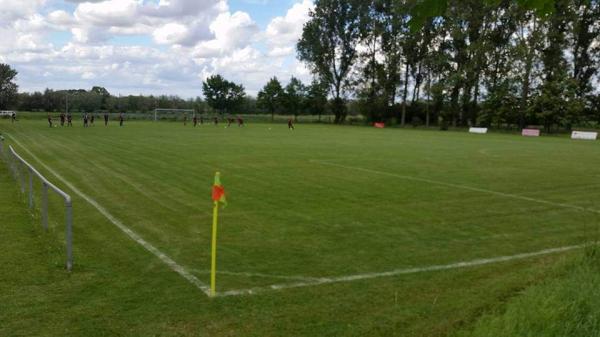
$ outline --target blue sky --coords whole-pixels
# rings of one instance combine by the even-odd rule
[[[272,19],[277,16],[283,16],[292,5],[298,1],[284,0],[236,0],[228,2],[232,11],[243,11],[249,13],[259,26],[264,29]]]
[[[295,45],[312,4],[310,0],[160,0],[151,1],[129,0],[26,0],[19,1],[0,0],[3,10],[0,14],[0,62],[8,63],[20,72],[17,81],[22,91],[41,91],[47,87],[56,89],[77,88],[88,89],[95,85],[105,86],[110,92],[125,94],[166,94],[190,97],[201,95],[199,88],[206,77],[218,73],[245,86],[249,94],[254,95],[271,76],[276,76],[286,83],[292,75],[309,82],[311,76],[306,67],[295,58]]]

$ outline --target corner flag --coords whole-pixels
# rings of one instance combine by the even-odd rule
[[[217,235],[218,213],[218,208],[219,202],[223,204],[224,208],[227,204],[224,188],[221,184],[220,177],[220,173],[216,172],[212,189],[213,211],[212,237],[211,260],[211,296],[216,296],[216,257]]]
[[[212,198],[215,203],[222,202],[224,208],[227,204],[226,198],[225,196],[225,192],[220,180],[220,173],[216,172],[212,189]]]

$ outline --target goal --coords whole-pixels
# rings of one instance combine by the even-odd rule
[[[159,117],[161,119],[178,119],[178,117],[185,115],[183,114],[188,114],[188,118],[190,118],[191,119],[196,110],[192,109],[172,109],[160,108],[156,108],[154,111],[154,121],[158,121]]]

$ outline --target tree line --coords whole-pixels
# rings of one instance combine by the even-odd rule
[[[472,125],[522,127],[539,124],[549,131],[555,128],[569,128],[574,124],[597,123],[600,119],[600,97],[595,87],[598,82],[598,67],[600,63],[600,5],[598,0],[566,0],[540,1],[542,9],[527,6],[528,1],[494,0],[469,0],[428,1],[443,4],[442,10],[436,7],[432,16],[420,15],[420,24],[414,25],[415,8],[419,9],[423,1],[411,0],[316,0],[297,46],[297,57],[308,64],[315,77],[327,85],[332,102],[331,107],[337,122],[343,122],[347,114],[348,100],[356,101],[360,111],[372,121],[394,121],[402,125],[409,123],[430,125],[439,123],[442,127]]]
[[[14,102],[12,108],[22,111],[45,112],[57,112],[61,111],[80,112],[86,112],[91,113],[105,111],[113,113],[118,112],[135,112],[146,113],[154,111],[155,108],[176,109],[194,109],[200,111],[204,111],[204,102],[198,98],[185,100],[177,96],[152,96],[136,95],[118,96],[110,94],[106,88],[96,86],[89,90],[80,89],[66,90],[57,90],[47,89],[43,92],[23,93],[18,93]]]
[[[246,95],[244,86],[228,80],[219,75],[210,76],[203,82],[202,89],[204,99],[199,97],[186,99],[171,95],[150,96],[138,95],[117,96],[112,94],[104,87],[95,86],[89,90],[81,89],[59,90],[46,89],[42,92],[18,92],[18,86],[14,83],[18,72],[5,64],[0,64],[0,110],[13,109],[21,111],[44,112],[60,112],[65,111],[86,113],[103,112],[126,112],[149,113],[157,109],[184,109],[193,110],[198,113],[241,114],[291,114],[295,116],[302,114],[325,114],[327,107],[327,88],[319,82],[314,82],[310,85],[306,85],[296,78],[292,77],[289,84],[283,87],[276,77],[272,78],[259,93],[257,98]]]

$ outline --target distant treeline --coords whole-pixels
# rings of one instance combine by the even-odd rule
[[[94,87],[90,90],[85,90],[81,89],[73,90],[57,90],[47,89],[43,92],[23,93],[19,93],[14,108],[21,111],[34,111],[53,112],[66,111],[67,107],[70,112],[96,112],[100,111],[117,112],[152,112],[156,108],[179,109],[193,109],[201,111],[207,108],[205,104],[200,98],[190,99],[184,99],[177,96],[169,96],[165,95],[157,96],[130,95],[124,96],[117,96],[110,94],[104,87]]]
[[[163,109],[187,109],[203,114],[207,113],[253,115],[263,114],[292,115],[326,115],[328,111],[326,94],[318,85],[310,86],[305,86],[292,76],[292,84],[284,88],[280,86],[274,97],[266,98],[261,91],[258,98],[246,95],[243,87],[216,75],[208,78],[205,83],[202,90],[206,100],[199,97],[187,99],[172,95],[149,96],[139,95],[115,96],[103,87],[96,86],[89,90],[80,89],[72,90],[57,90],[47,89],[43,92],[29,92],[16,93],[14,99],[5,107],[21,111],[42,112],[62,112],[67,110],[74,113],[89,113],[106,111],[110,113],[122,112],[131,113],[149,113],[158,108]],[[270,99],[270,104],[265,102]],[[233,89],[236,93],[232,94]]]

